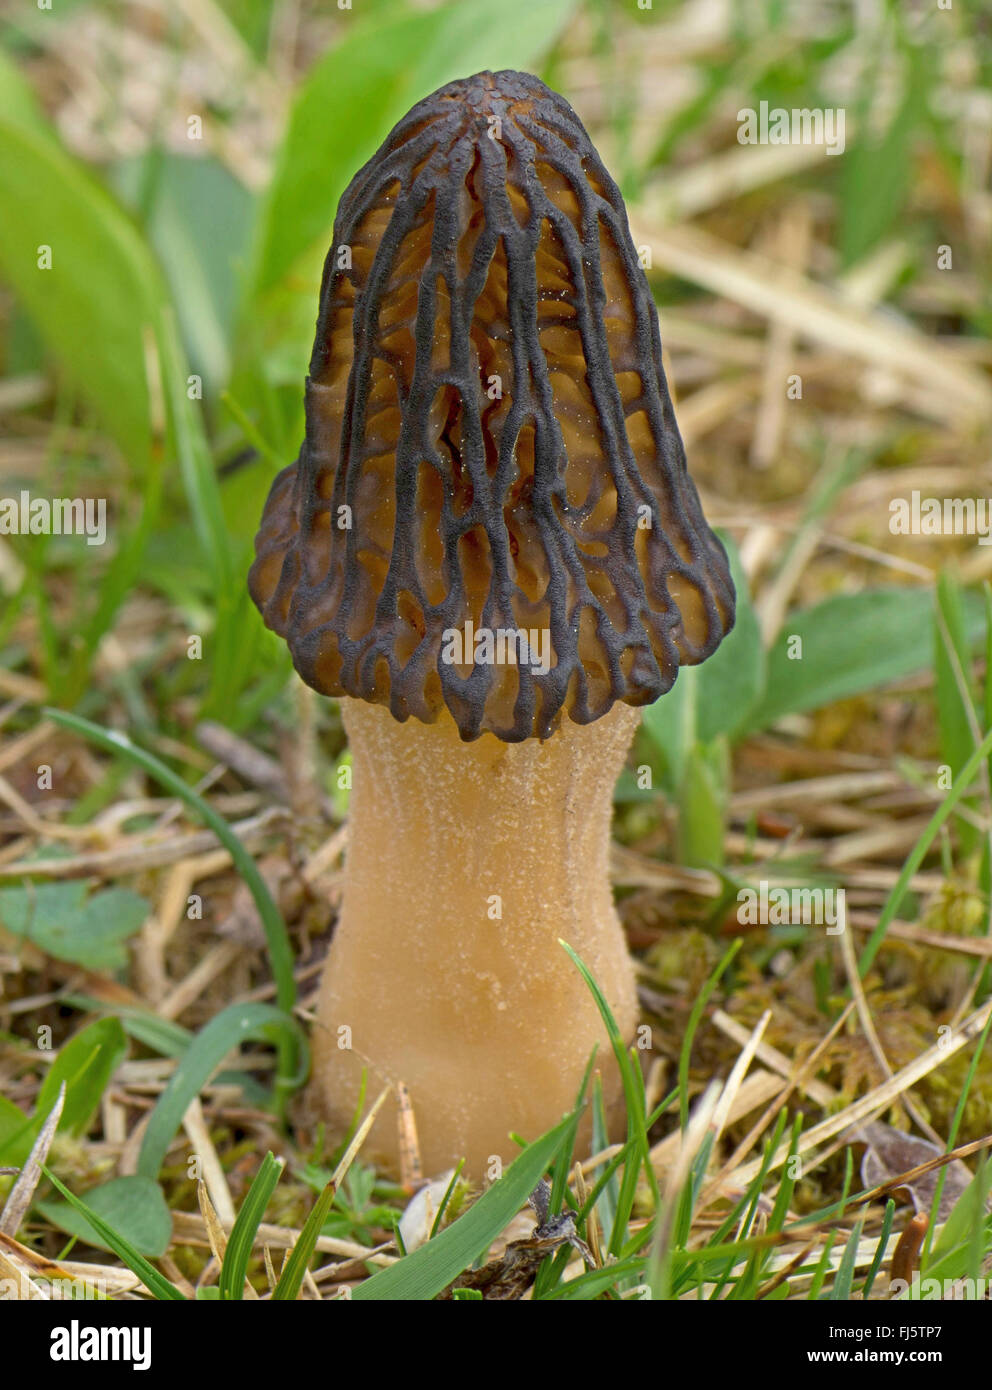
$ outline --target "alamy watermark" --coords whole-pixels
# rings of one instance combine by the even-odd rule
[[[49,498],[33,496],[24,488],[17,497],[0,497],[0,535],[83,535],[89,545],[104,545],[107,534],[107,504],[105,498]]]
[[[949,498],[923,497],[918,490],[913,490],[908,498],[902,497],[892,499],[889,504],[890,515],[889,528],[893,535],[939,536],[958,535],[977,535],[979,545],[992,545],[992,498]]]
[[[843,154],[845,147],[845,108],[803,108],[789,109],[769,106],[768,101],[761,101],[758,108],[741,108],[737,114],[738,125],[737,138],[740,144],[760,144],[765,145],[800,144],[825,146],[827,156]]]
[[[534,675],[545,675],[551,670],[551,634],[547,629],[487,628],[483,626],[476,629],[470,618],[462,630],[448,627],[442,634],[441,660],[447,665],[516,665],[530,667]]]
[[[25,1275],[20,1277],[0,1277],[0,1301],[10,1300],[25,1301],[37,1298],[37,1288],[41,1288],[48,1298],[55,1301],[105,1301],[109,1295],[107,1281],[101,1278],[91,1280],[77,1277],[56,1277],[43,1281],[39,1279],[34,1282]]]
[[[984,1276],[955,1278],[922,1277],[918,1270],[913,1273],[911,1281],[899,1278],[890,1280],[888,1284],[888,1293],[891,1298],[904,1298],[908,1301],[986,1301],[992,1298],[992,1279]]]
[[[737,916],[739,924],[753,926],[783,926],[787,925],[824,926],[827,935],[840,935],[846,930],[846,891],[842,888],[771,887],[767,880],[761,880],[756,887],[744,887],[739,890]]]
[[[67,1325],[54,1327],[51,1331],[50,1359],[54,1361],[67,1361],[130,1362],[133,1371],[147,1370],[151,1364],[151,1328],[147,1326],[94,1326],[82,1324],[74,1318]]]

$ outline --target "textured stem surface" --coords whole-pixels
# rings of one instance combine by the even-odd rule
[[[439,1174],[463,1156],[476,1179],[516,1156],[510,1129],[532,1141],[571,1108],[592,1047],[596,1044],[609,1100],[619,1088],[606,1034],[586,986],[558,942],[566,940],[590,966],[628,1039],[637,1023],[634,975],[610,891],[608,862],[612,791],[638,721],[638,711],[621,704],[587,727],[566,721],[550,740],[507,744],[488,734],[464,744],[446,711],[434,725],[396,722],[386,708],[349,699],[341,702],[353,760],[350,836],[342,907],[322,985],[315,1038],[314,1076],[321,1110],[338,1132],[350,1122],[358,1100],[362,1066],[368,1066],[370,1099],[388,1082],[406,1082],[413,1102],[425,1174]],[[362,1153],[397,1172],[396,1105],[389,1101]]]

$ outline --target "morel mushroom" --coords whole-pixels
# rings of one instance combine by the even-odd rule
[[[635,980],[608,884],[611,795],[643,706],[669,690],[681,664],[702,662],[732,626],[735,598],[725,554],[700,513],[664,376],[656,311],[630,235],[623,200],[571,106],[532,75],[485,72],[442,88],[411,109],[343,194],[326,263],[306,397],[306,437],[298,460],[275,478],[262,521],[249,588],[268,625],[287,640],[298,674],[320,693],[339,697],[353,760],[350,836],[341,908],[321,990],[313,1073],[325,1115],[340,1129],[351,1119],[365,1066],[372,1086],[403,1081],[410,1089],[426,1171],[439,1173],[463,1156],[475,1176],[514,1153],[509,1131],[534,1139],[571,1107],[593,1045],[612,1068],[597,1007],[558,942],[565,939],[593,970],[626,1037],[636,1026]],[[396,1170],[396,1113],[379,1118],[366,1153]]]

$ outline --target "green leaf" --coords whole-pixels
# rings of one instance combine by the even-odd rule
[[[699,666],[681,668],[673,688],[643,711],[642,725],[665,758],[665,788],[670,796],[678,796],[684,783],[690,751],[699,743],[713,744],[722,734],[734,739],[748,724],[749,715],[764,693],[766,674],[766,659],[760,627],[749,596],[746,578],[734,543],[727,537],[723,537],[737,594],[735,626],[713,655]]]
[[[297,1298],[310,1260],[334,1200],[336,1189],[334,1182],[329,1182],[323,1189],[311,1210],[273,1291],[272,1299],[278,1301],[291,1301]]]
[[[956,775],[972,753],[975,743],[969,716],[978,724],[970,675],[970,653],[966,635],[961,585],[945,570],[938,577],[936,592],[937,618],[935,625],[935,650],[936,694],[942,756]]]
[[[6,1097],[0,1094],[0,1156],[6,1166],[17,1166],[30,1150],[32,1140],[32,1121],[20,1108]]]
[[[876,1246],[872,1261],[860,1292],[862,1301],[868,1302],[876,1276],[887,1251],[889,1238],[895,1214],[895,1202],[890,1197],[886,1204],[881,1230],[878,1235]]]
[[[178,1058],[185,1054],[193,1035],[188,1030],[170,1020],[161,1018],[150,1011],[134,1007],[116,1005],[114,1014],[119,1017],[126,1033],[162,1056]],[[96,1009],[102,1009],[104,1005],[95,1000]]]
[[[172,309],[163,310],[164,328],[160,343],[165,401],[193,525],[217,600],[231,601],[233,594],[233,577],[236,567],[222,509],[219,485],[204,427],[201,404],[187,397],[187,374]]]
[[[104,1018],[87,1025],[60,1049],[40,1088],[35,1107],[35,1122],[39,1127],[56,1102],[62,1081],[66,1082],[66,1094],[58,1131],[79,1135],[84,1134],[107,1085],[126,1054],[127,1041],[120,1023],[116,1018]]]
[[[642,725],[664,758],[664,788],[669,796],[676,796],[681,785],[689,752],[695,744],[697,737],[697,685],[703,667],[687,667],[681,669],[671,690],[642,711]]]
[[[224,640],[214,668],[221,682],[237,675],[236,640],[228,610],[233,606],[236,572],[216,492],[213,464],[203,442],[202,405],[186,398],[187,371],[160,267],[136,226],[107,190],[61,148],[49,127],[31,118],[22,100],[0,102],[0,142],[5,150],[0,172],[0,273],[12,286],[49,352],[125,455],[132,474],[147,481],[140,519],[126,530],[83,632],[81,648],[60,683],[61,697],[71,706],[85,689],[90,658],[125,594],[131,590],[158,507],[164,451],[153,433],[166,427],[186,484],[193,526],[202,544],[203,561],[214,578],[217,626]],[[152,420],[152,401],[161,393],[166,409],[164,420]],[[40,247],[51,249],[51,268],[39,268]]]
[[[965,629],[962,588],[950,572],[944,571],[938,577],[936,590],[935,639],[935,689],[940,737],[941,761],[949,765],[955,778],[975,748],[974,730],[980,728],[981,718],[976,708],[975,694],[972,687],[970,652]],[[968,821],[960,821],[958,829],[962,853],[968,854],[977,842],[980,831]],[[973,797],[964,804],[975,804]]]
[[[282,1173],[284,1164],[269,1151],[266,1156],[242,1203],[227,1243],[219,1279],[220,1297],[224,1301],[242,1300],[247,1269],[257,1233],[269,1201]]]
[[[317,243],[323,251],[329,246],[336,207],[344,188],[410,106],[444,83],[484,68],[527,68],[552,43],[573,8],[575,0],[505,0],[496,8],[486,0],[462,0],[428,11],[401,11],[382,20],[358,24],[315,65],[298,93],[259,222],[253,280],[257,292],[280,280],[303,253]]]
[[[896,915],[908,890],[913,876],[920,867],[941,827],[949,817],[979,769],[981,762],[992,754],[992,731],[990,731],[965,765],[955,783],[933,815],[914,846],[884,904],[877,924],[863,948],[859,960],[859,974],[864,979],[883,941],[889,925]]]
[[[145,899],[124,888],[112,888],[87,897],[85,884],[78,881],[42,883],[28,888],[16,887],[0,891],[0,924],[13,934],[30,941],[51,956],[98,971],[116,971],[127,965],[128,957],[122,943],[139,931],[151,908]]]
[[[690,750],[685,763],[678,801],[679,815],[677,833],[679,863],[690,866],[718,866],[723,863],[726,808],[730,781],[729,750],[726,738],[721,737],[708,744],[695,743]]]
[[[681,1128],[684,1134],[689,1124],[689,1067],[695,1034],[710,998],[723,975],[730,965],[743,944],[742,939],[738,937],[730,946],[695,998],[683,1036],[679,1062],[679,1095]]]
[[[550,1131],[525,1149],[512,1163],[502,1178],[491,1185],[469,1210],[433,1239],[389,1268],[380,1271],[353,1289],[353,1300],[423,1301],[433,1299],[488,1249],[494,1239],[520,1210],[554,1158],[568,1131],[572,1118],[568,1116]]]
[[[7,120],[22,127],[42,132],[46,129],[45,117],[38,103],[32,88],[19,69],[4,52],[0,49],[0,119]]]
[[[132,206],[137,202],[147,159],[155,159],[153,198],[147,216],[147,233],[164,267],[193,370],[203,376],[206,391],[215,397],[226,381],[229,368],[229,344],[238,297],[238,267],[252,222],[253,196],[214,156],[189,157],[158,150],[144,159],[131,160],[118,171],[117,185]]]
[[[852,1297],[852,1290],[859,1244],[864,1223],[862,1218],[856,1222],[852,1229],[844,1250],[828,1299],[832,1301],[850,1301]]]
[[[107,1223],[141,1255],[159,1257],[167,1251],[172,1231],[172,1218],[161,1189],[157,1183],[140,1176],[125,1176],[86,1191],[85,1198],[87,1208]],[[34,1203],[36,1209],[61,1230],[99,1248],[112,1249],[89,1218],[68,1202],[49,1199]]]
[[[910,57],[901,104],[892,111],[888,127],[880,138],[870,133],[873,111],[876,106],[876,73],[872,74],[861,86],[863,96],[855,116],[858,135],[841,162],[841,194],[838,201],[842,266],[846,270],[872,251],[883,238],[894,231],[912,187],[914,149],[919,119],[928,106],[924,69],[914,47],[906,50]],[[884,55],[889,72],[894,68],[890,55]]]
[[[46,940],[60,948],[64,945],[59,928],[59,922],[72,918],[81,909],[87,897],[86,883],[78,880],[65,880],[0,890],[0,926],[15,936],[38,945],[40,949],[47,950]],[[51,954],[58,955],[60,950],[52,950]]]
[[[120,1236],[105,1219],[67,1189],[64,1184],[45,1166],[43,1170],[56,1189],[77,1212],[87,1218],[96,1233],[103,1241],[141,1280],[158,1300],[187,1301],[182,1293],[138,1252],[125,1237]]]
[[[933,1247],[932,1261],[925,1263],[924,1271],[927,1277],[932,1277],[934,1268],[950,1254],[967,1244],[977,1213],[987,1209],[987,1203],[992,1183],[992,1166],[986,1164],[972,1179],[959,1196]]]
[[[81,165],[64,153],[48,130],[22,122],[23,116],[0,113],[0,144],[5,149],[0,169],[0,270],[11,285],[63,372],[89,402],[106,430],[118,443],[139,476],[147,466],[151,445],[150,397],[146,375],[146,331],[154,331],[165,295],[159,271],[140,235],[121,208]],[[39,269],[40,247],[51,247],[51,269]]]
[[[933,599],[929,589],[904,587],[868,589],[856,594],[834,596],[808,609],[791,612],[768,656],[766,693],[747,719],[747,731],[760,731],[785,715],[809,710],[901,680],[927,667],[931,658],[933,639]],[[966,603],[966,633],[970,643],[981,635],[980,603]],[[789,655],[799,650],[796,639],[801,640],[801,658]]]
[[[280,1036],[290,1039],[305,1057],[306,1044],[302,1031],[292,1016],[264,1003],[245,1003],[230,1006],[212,1019],[194,1038],[178,1065],[151,1114],[138,1159],[138,1172],[149,1178],[157,1177],[169,1146],[182,1121],[185,1111],[230,1051],[245,1041],[261,1039],[272,1042]]]
[[[736,548],[728,538],[723,537],[737,594],[735,626],[711,657],[696,669],[696,732],[699,740],[708,743],[725,734],[733,740],[747,726],[749,713],[763,695],[766,676],[766,659],[760,626],[750,599],[747,583]]]
[[[627,1122],[626,1156],[609,1246],[610,1254],[618,1254],[625,1235],[635,1200],[639,1174],[643,1165],[653,1197],[658,1200],[657,1180],[650,1159],[644,1081],[639,1063],[635,1063],[625,1044],[618,1025],[600,986],[588,966],[568,944],[560,940],[560,944],[579,971],[593,997],[607,1033],[619,1071],[624,1094]]]

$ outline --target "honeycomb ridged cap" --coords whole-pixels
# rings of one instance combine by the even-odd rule
[[[388,704],[394,717],[432,722],[446,706],[466,741],[488,731],[507,742],[551,735],[563,716],[588,724],[619,702],[646,705],[671,688],[680,665],[705,660],[734,623],[734,591],[724,549],[706,524],[685,460],[663,369],[657,315],[619,192],[571,106],[532,75],[486,72],[446,85],[411,109],[349,185],[340,203],[322,281],[316,335],[306,387],[306,435],[298,460],[276,476],[263,515],[248,586],[268,625],[286,639],[301,678],[321,693]]]

